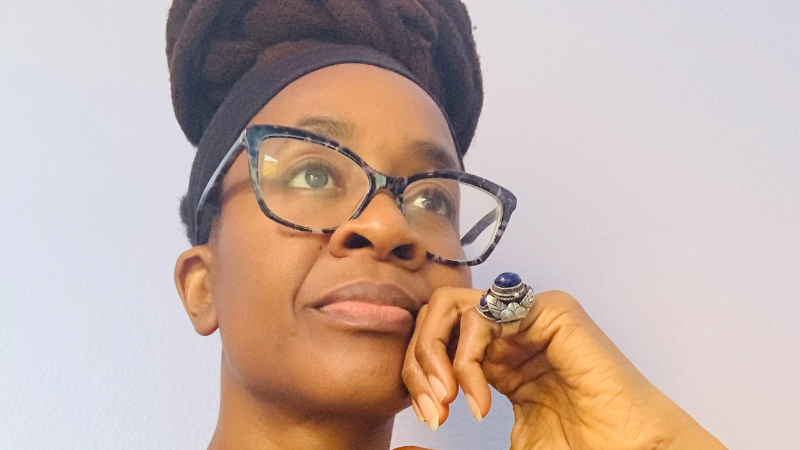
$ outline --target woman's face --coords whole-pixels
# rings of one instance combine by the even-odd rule
[[[222,208],[208,245],[210,261],[206,283],[223,344],[223,376],[258,398],[306,410],[391,415],[408,405],[400,374],[405,351],[412,333],[414,313],[439,286],[471,286],[469,268],[447,266],[427,260],[425,250],[388,193],[379,193],[359,217],[342,225],[330,236],[296,231],[272,221],[262,213],[252,192],[246,156],[243,152],[224,179]],[[458,169],[457,155],[447,123],[434,101],[416,84],[395,73],[367,65],[349,64],[327,67],[296,80],[277,95],[250,122],[304,128],[338,141],[353,150],[372,167],[387,175],[403,176],[436,168]]]

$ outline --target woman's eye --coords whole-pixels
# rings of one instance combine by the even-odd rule
[[[330,189],[335,187],[333,178],[328,167],[318,164],[308,166],[296,173],[296,174],[288,184],[289,187],[309,189]]]
[[[427,210],[443,216],[450,216],[453,211],[452,205],[446,195],[441,192],[429,189],[422,192],[412,199],[409,205],[419,208]]]

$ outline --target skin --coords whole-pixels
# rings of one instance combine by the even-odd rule
[[[219,330],[222,342],[220,414],[209,449],[389,449],[394,415],[412,403],[419,418],[434,429],[444,422],[460,386],[478,420],[490,410],[489,383],[512,401],[516,417],[510,444],[515,449],[612,449],[725,448],[647,381],[616,348],[569,295],[558,292],[539,293],[533,311],[520,323],[501,327],[480,317],[473,309],[482,292],[471,288],[470,270],[428,261],[419,240],[388,193],[379,193],[359,217],[345,223],[329,236],[292,230],[267,218],[257,206],[243,153],[224,178],[222,207],[208,243],[182,252],[175,267],[176,287],[196,331],[203,336]],[[289,84],[254,117],[250,123],[296,126],[310,117],[323,117],[350,124],[348,136],[329,128],[312,130],[331,137],[355,151],[372,167],[388,175],[402,176],[430,169],[448,159],[456,165],[456,151],[446,121],[434,101],[414,83],[392,72],[366,65],[346,64],[320,69]],[[315,309],[324,293],[354,280],[397,286],[405,290],[418,312],[415,326],[393,331],[364,330],[328,320]],[[420,140],[442,149],[438,159],[427,158],[418,150]],[[461,330],[458,342],[450,339],[455,328]]]

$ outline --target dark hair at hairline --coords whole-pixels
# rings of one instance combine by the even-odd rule
[[[194,246],[202,245],[207,243],[214,223],[221,210],[221,202],[219,184],[210,190],[204,204],[203,217],[197,228],[197,235],[192,235],[191,230],[191,225],[195,218],[191,216],[190,209],[188,202],[188,195],[184,195],[180,202],[179,210],[181,222],[184,226],[185,233],[191,245]]]

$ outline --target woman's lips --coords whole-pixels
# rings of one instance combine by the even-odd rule
[[[376,304],[360,301],[342,301],[323,306],[317,310],[328,318],[350,327],[367,331],[390,332],[400,332],[404,333],[410,331],[414,323],[414,318],[410,311],[397,306]]]
[[[319,301],[312,305],[314,311],[319,313],[326,319],[340,326],[353,330],[408,334],[413,329],[415,316],[422,304],[422,300],[414,300],[405,290],[394,284],[379,283],[371,280],[362,280],[341,285],[332,289]]]

